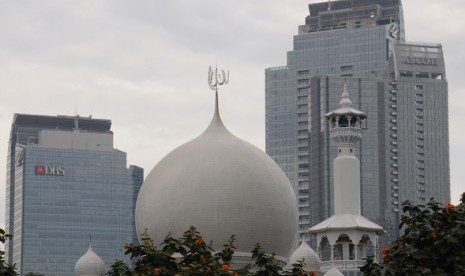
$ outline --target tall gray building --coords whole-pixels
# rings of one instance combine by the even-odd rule
[[[336,148],[330,138],[324,114],[338,107],[340,92],[346,82],[355,107],[367,113],[363,142],[357,145],[356,156],[360,159],[362,215],[383,226],[387,233],[381,240],[382,244],[395,239],[399,233],[398,227],[402,201],[409,200],[417,203],[425,203],[432,197],[441,202],[450,201],[448,127],[448,92],[442,48],[440,44],[406,42],[401,0],[339,0],[308,5],[310,13],[294,38],[294,50],[287,53],[287,66],[266,68],[266,151],[283,169],[291,181],[298,196],[300,238],[307,233],[308,229],[333,214],[333,169],[330,162],[337,156]]]
[[[103,259],[108,269],[115,259],[125,259],[122,247],[124,242],[137,242],[134,221],[135,202],[143,180],[143,169],[133,166],[127,168],[126,153],[114,148],[110,120],[63,116],[50,116],[15,114],[12,124],[7,162],[6,205],[6,231],[14,236],[5,245],[6,261],[11,264],[16,264],[21,276],[31,271],[52,276],[74,276],[74,264],[88,249],[91,237],[93,250]]]

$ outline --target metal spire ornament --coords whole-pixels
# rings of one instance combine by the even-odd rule
[[[215,65],[215,69],[213,72],[211,65],[209,68],[208,77],[209,87],[216,92],[218,91],[218,86],[228,84],[229,80],[229,71],[227,71],[227,73],[223,70],[220,71],[222,72],[218,72],[218,70],[216,66]]]
[[[219,112],[218,103],[218,90],[219,86],[223,85],[227,85],[229,81],[229,71],[225,72],[225,70],[221,70],[221,72],[218,72],[216,65],[214,71],[211,66],[209,66],[208,77],[208,82],[210,89],[214,90],[215,92],[215,113],[219,114],[217,113]]]

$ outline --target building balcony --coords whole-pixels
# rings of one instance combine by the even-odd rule
[[[298,188],[299,191],[304,191],[309,190],[309,185],[308,184],[306,185],[299,185]]]
[[[363,266],[365,261],[361,260],[335,260],[333,261],[325,261],[321,262],[320,270],[323,272],[326,272],[332,268],[335,267],[341,271],[359,271],[359,267]]]

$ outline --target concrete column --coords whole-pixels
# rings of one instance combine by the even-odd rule
[[[366,248],[365,244],[364,243],[360,243],[359,246],[359,254],[357,254],[361,257],[359,258],[365,258],[366,256],[365,248]]]
[[[350,250],[350,243],[347,242],[343,242],[342,245],[342,259],[345,260],[349,260]]]

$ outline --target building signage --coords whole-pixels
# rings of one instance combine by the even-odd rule
[[[35,168],[35,174],[38,175],[46,175],[63,176],[65,175],[65,171],[63,167],[64,166],[52,166],[36,165]]]
[[[404,63],[408,64],[425,65],[429,65],[434,66],[438,65],[438,60],[437,58],[419,57],[411,57],[407,56],[404,60]]]

